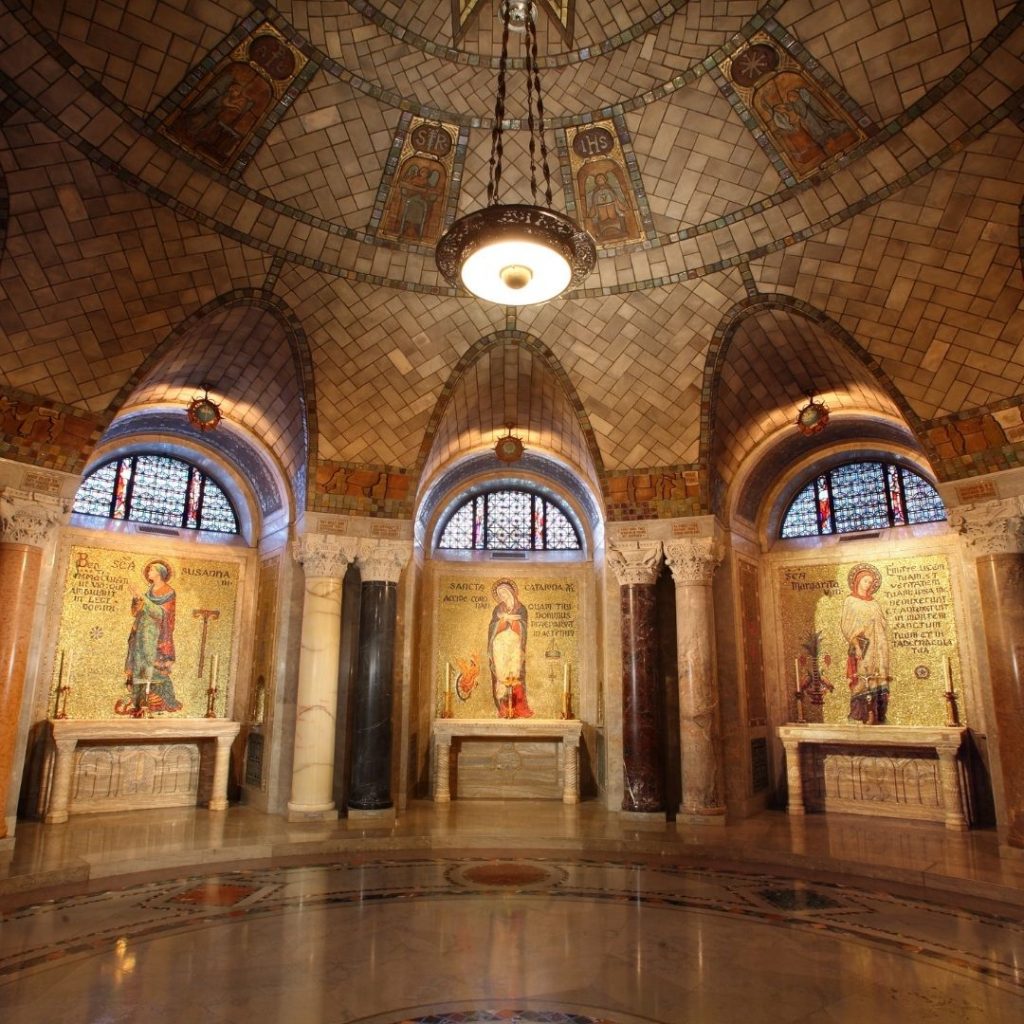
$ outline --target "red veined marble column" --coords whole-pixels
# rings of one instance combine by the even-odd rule
[[[608,549],[608,562],[620,585],[621,630],[623,663],[622,674],[622,739],[624,789],[622,811],[635,814],[665,814],[664,764],[661,735],[662,702],[661,683],[657,668],[655,588],[662,552],[660,542],[621,543]]]
[[[62,510],[55,502],[40,499],[29,493],[6,489],[0,495],[0,592],[3,596],[4,609],[0,619],[0,839],[7,835],[5,815],[10,792],[29,649],[34,621],[43,550],[49,540],[53,527],[59,522]]]

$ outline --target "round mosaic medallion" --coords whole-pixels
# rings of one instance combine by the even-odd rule
[[[446,872],[449,882],[466,888],[486,890],[497,888],[506,888],[518,890],[545,889],[561,884],[565,879],[566,875],[563,869],[549,865],[534,862],[508,861],[495,861],[459,865]]]

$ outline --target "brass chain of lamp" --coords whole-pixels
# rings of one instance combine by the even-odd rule
[[[437,267],[448,283],[463,285],[470,293],[490,301],[511,305],[536,303],[561,294],[566,287],[579,286],[594,267],[597,248],[591,236],[570,217],[552,209],[553,198],[548,149],[544,133],[544,106],[540,78],[535,7],[531,0],[524,3],[508,1],[502,4],[502,44],[491,137],[486,206],[457,218],[439,240],[434,254]],[[525,122],[529,135],[530,180],[532,204],[501,202],[506,114],[508,51],[514,5],[516,25],[523,23],[526,58],[527,104]],[[538,202],[538,162],[544,183],[544,204]]]
[[[525,67],[527,82],[527,121],[529,144],[531,198],[535,206],[538,202],[537,151],[539,147],[544,185],[544,205],[549,208],[554,204],[546,139],[544,133],[544,105],[539,69],[537,32],[533,0],[527,0],[525,20]],[[511,5],[507,2],[502,5],[502,43],[492,131],[487,192],[487,206],[499,205],[503,163],[503,137],[506,109],[508,52],[510,32]]]

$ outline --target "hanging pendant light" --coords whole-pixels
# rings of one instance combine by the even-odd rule
[[[502,171],[508,45],[512,3],[502,4],[503,36],[492,134],[486,207],[457,219],[437,244],[435,258],[439,271],[451,285],[462,285],[479,298],[510,306],[528,305],[553,298],[570,286],[579,286],[595,266],[596,246],[590,235],[566,215],[551,209],[553,198],[543,124],[544,113],[537,57],[537,37],[532,0],[527,0],[525,14],[527,106],[532,204],[502,204],[499,199]],[[538,148],[545,190],[543,206],[538,205],[537,165],[536,158]]]

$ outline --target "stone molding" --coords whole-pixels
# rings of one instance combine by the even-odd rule
[[[302,564],[307,578],[343,578],[350,563],[356,560],[359,545],[353,538],[330,535],[306,534],[292,542],[292,556]]]
[[[710,585],[715,570],[724,557],[724,550],[720,542],[712,537],[672,541],[665,545],[665,558],[676,585]]]
[[[411,544],[407,541],[372,539],[364,539],[359,542],[358,561],[363,583],[378,581],[397,583],[411,555]]]
[[[44,548],[52,535],[53,530],[60,525],[65,518],[69,508],[68,502],[15,488],[5,488],[0,491],[0,542],[26,544]]]
[[[608,563],[621,586],[649,584],[655,584],[658,574],[663,550],[661,541],[621,541],[607,548]]]
[[[1024,553],[1024,499],[1020,495],[1015,497],[953,507],[949,513],[949,524],[962,538],[966,549],[977,555],[1008,553]]]

